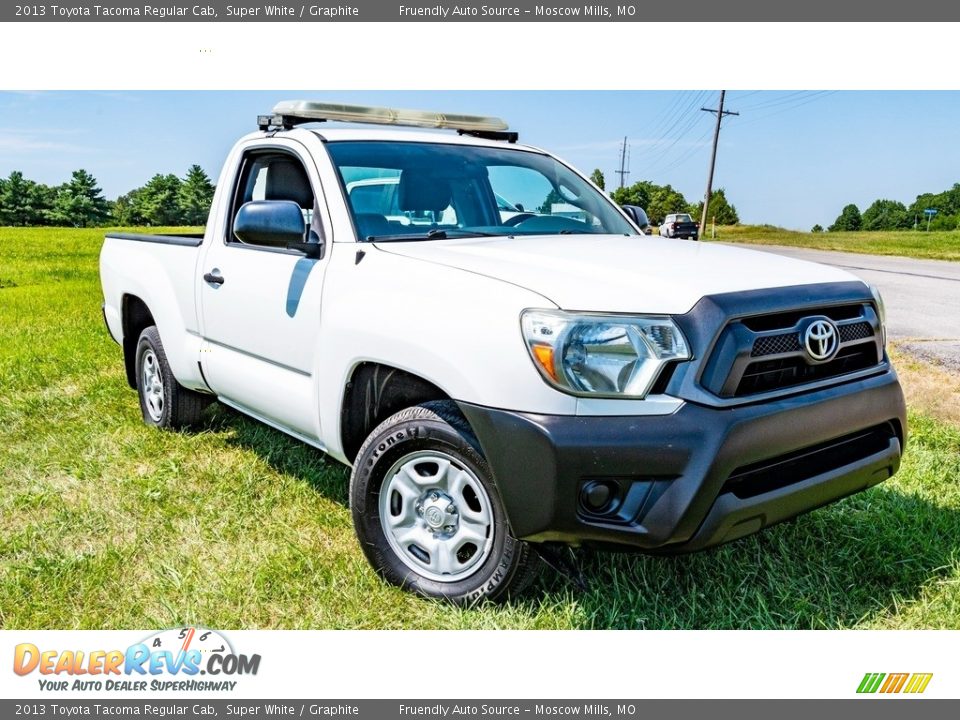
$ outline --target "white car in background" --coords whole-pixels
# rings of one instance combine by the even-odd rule
[[[664,220],[659,227],[659,233],[661,237],[672,238],[678,238],[694,240],[698,240],[700,227],[698,222],[694,221],[690,215],[686,213],[680,213],[666,215]]]

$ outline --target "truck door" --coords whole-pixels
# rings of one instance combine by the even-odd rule
[[[313,374],[318,343],[323,276],[332,244],[326,241],[322,258],[314,259],[284,247],[243,243],[232,232],[233,221],[240,206],[252,200],[284,200],[296,202],[301,207],[311,240],[325,242],[329,223],[320,214],[325,205],[314,162],[297,142],[276,140],[266,147],[252,147],[243,152],[225,219],[223,237],[214,236],[199,267],[199,302],[202,314],[203,347],[200,362],[208,384],[224,402],[315,441],[320,433]]]

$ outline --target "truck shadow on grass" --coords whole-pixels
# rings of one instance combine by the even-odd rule
[[[528,614],[534,625],[542,615],[562,616],[569,626],[596,629],[744,629],[844,628],[861,624],[901,626],[909,620],[899,616],[907,604],[920,608],[911,621],[919,627],[953,626],[955,617],[924,605],[937,602],[926,594],[955,567],[960,553],[960,512],[905,492],[891,482],[726,546],[691,555],[660,557],[579,549],[573,554],[587,584],[586,592],[553,570],[546,567],[538,584],[522,597],[510,602],[509,612]],[[275,470],[297,478],[328,499],[347,507],[349,470],[315,450],[228,409],[217,410],[213,424],[233,430],[229,443],[255,452]]]
[[[323,496],[344,506],[349,506],[348,488],[350,472],[349,468],[327,456],[323,452],[225,406],[215,404],[210,409],[204,423],[206,429],[231,432],[226,441],[229,445],[254,452],[275,471],[292,476],[306,483]]]

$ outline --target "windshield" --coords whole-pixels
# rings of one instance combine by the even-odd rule
[[[523,150],[465,145],[392,141],[329,142],[326,147],[340,174],[357,231],[361,240],[404,240],[493,235],[502,236],[587,233],[634,235],[638,233],[604,196],[572,170],[549,156]]]

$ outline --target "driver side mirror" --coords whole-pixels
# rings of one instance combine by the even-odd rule
[[[645,234],[649,234],[650,222],[648,217],[644,209],[638,206],[629,205],[625,205],[621,207],[625,212],[641,230]]]
[[[302,210],[296,202],[283,200],[249,201],[240,207],[234,221],[233,232],[240,241],[247,244],[290,249],[304,253],[307,257],[318,258],[323,254],[323,242],[305,242],[306,228]]]

